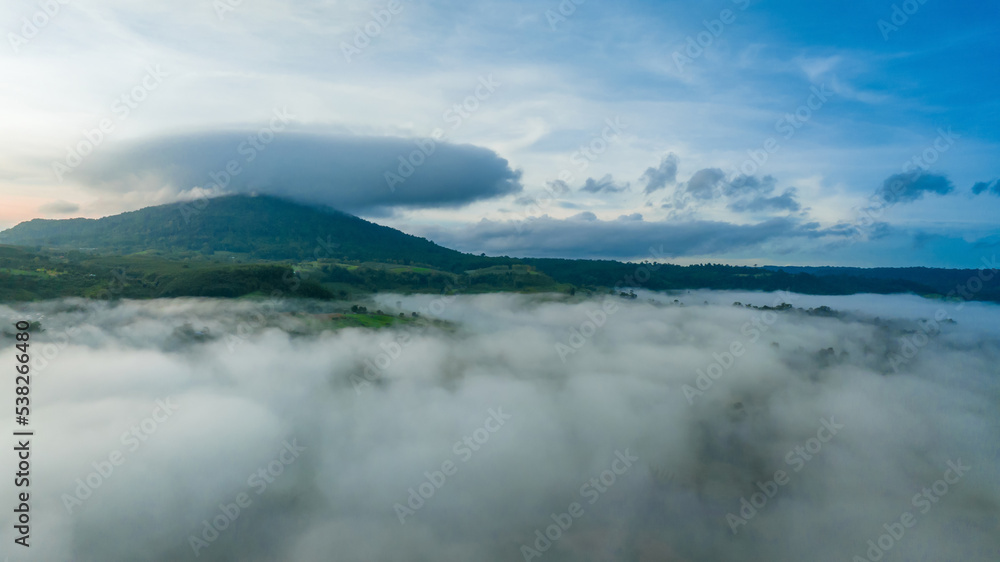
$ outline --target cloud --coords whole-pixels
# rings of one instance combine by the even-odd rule
[[[844,297],[694,291],[668,295],[639,291],[641,298],[629,302],[613,296],[567,301],[555,295],[378,295],[367,306],[391,312],[432,311],[446,326],[320,330],[331,303],[194,299],[106,303],[78,299],[0,307],[1,325],[44,314],[45,331],[31,335],[52,352],[32,366],[43,440],[32,446],[31,521],[59,531],[31,543],[34,560],[195,560],[191,537],[200,539],[197,561],[523,560],[521,545],[532,545],[569,509],[573,514],[541,560],[765,560],[773,562],[850,560],[909,509],[918,524],[891,548],[893,559],[989,560],[996,551],[1000,477],[997,471],[996,351],[1000,346],[998,307],[977,303],[949,309],[957,321],[925,337],[927,322],[944,305],[914,296]],[[731,305],[734,301],[759,305],[828,306],[840,312],[828,318],[792,311],[766,312]],[[933,486],[935,499],[926,515],[913,507],[913,495]],[[7,508],[0,516],[7,544],[13,540],[17,514]],[[940,490],[949,461],[972,468]],[[756,508],[734,535],[729,522],[752,500]],[[16,497],[13,477],[0,484],[4,498]],[[922,336],[915,352],[901,343]],[[898,373],[890,364],[906,355]],[[13,351],[9,330],[1,339]]]
[[[648,168],[642,175],[641,180],[647,182],[643,192],[648,194],[661,189],[676,182],[676,178],[679,160],[676,154],[670,153],[662,158],[658,166]]]
[[[566,181],[560,180],[552,180],[547,182],[549,189],[553,192],[559,194],[567,193],[571,190],[569,186]]]
[[[773,176],[769,175],[759,178],[756,176],[749,176],[741,174],[725,184],[723,189],[723,193],[728,196],[735,197],[746,195],[761,194],[768,194],[774,191],[777,181]]]
[[[598,180],[591,178],[587,178],[584,184],[579,190],[590,193],[616,193],[625,191],[629,189],[629,184],[616,184],[610,173]]]
[[[725,178],[725,174],[721,169],[715,168],[707,168],[698,171],[687,181],[684,187],[684,191],[696,199],[706,200],[714,198],[718,195],[716,188],[720,185]]]
[[[891,203],[904,203],[918,200],[928,193],[944,195],[949,193],[955,188],[946,176],[918,170],[910,172],[892,175],[884,181],[882,186],[876,191],[876,195]]]
[[[277,132],[270,143],[263,143],[244,132],[212,132],[177,135],[136,143],[114,152],[95,154],[73,173],[91,188],[118,193],[142,190],[153,192],[164,190],[178,194],[196,187],[218,186],[224,192],[260,192],[328,205],[347,212],[361,213],[397,207],[454,207],[482,200],[521,192],[520,172],[511,169],[507,161],[490,150],[481,147],[388,137],[373,137]],[[390,187],[386,174],[393,174],[403,181]]]
[[[44,204],[38,208],[38,212],[45,214],[68,214],[77,212],[81,208],[78,204],[62,200],[59,200]]]
[[[795,188],[789,188],[778,196],[768,197],[759,195],[746,199],[741,199],[730,203],[728,207],[732,210],[739,212],[793,211],[799,211],[800,205],[795,198],[797,191]]]
[[[991,182],[977,182],[972,189],[974,195],[978,195],[985,192],[1000,196],[1000,179],[996,179]]]
[[[738,212],[754,212],[759,213],[771,211],[798,211],[801,207],[796,198],[797,192],[795,188],[786,189],[781,195],[769,196],[775,189],[778,181],[773,176],[767,175],[762,178],[755,176],[740,175],[722,185],[722,194],[730,199],[728,209]]]
[[[628,259],[647,257],[649,246],[662,247],[666,256],[706,256],[741,250],[759,251],[768,242],[802,237],[841,236],[821,230],[816,224],[802,224],[790,218],[774,218],[759,223],[743,225],[716,221],[673,221],[647,222],[635,217],[606,221],[598,220],[588,212],[566,220],[560,220],[545,216],[517,222],[485,220],[456,229],[431,226],[414,228],[418,234],[445,246],[468,252],[518,256],[545,257]]]
[[[760,213],[798,211],[801,207],[796,198],[798,192],[795,188],[786,189],[781,195],[771,196],[777,184],[777,179],[770,175],[763,177],[740,175],[728,180],[722,171],[716,168],[707,168],[697,172],[670,197],[664,200],[662,208],[673,209],[671,216],[676,218],[685,214],[680,212],[686,209],[689,216],[700,207],[721,200],[727,201],[727,206],[731,211]]]

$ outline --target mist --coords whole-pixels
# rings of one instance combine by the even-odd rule
[[[292,299],[269,301],[193,299],[102,302],[76,299],[0,307],[0,365],[14,365],[11,323],[29,318],[45,330],[32,333],[32,394],[31,547],[17,559],[94,561],[263,560],[328,561],[410,560],[679,561],[758,560],[996,560],[1000,548],[1000,308],[991,304],[946,302],[911,296],[839,296],[691,291],[673,294],[638,291],[638,297],[494,294],[477,296],[377,295],[366,306],[420,320],[397,328],[323,330],[323,316],[343,305]],[[2,540],[12,545],[16,514],[2,515]],[[9,477],[1,488],[10,499],[17,491]],[[13,399],[12,383],[0,391]],[[6,416],[3,429],[17,431]]]

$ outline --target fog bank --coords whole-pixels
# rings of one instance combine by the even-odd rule
[[[272,303],[202,299],[106,302],[75,300],[1,306],[0,365],[14,365],[13,321],[39,319],[45,331],[32,334],[32,548],[13,552],[18,560],[132,561],[225,560],[365,561],[404,560],[848,561],[877,547],[886,560],[1000,559],[1000,306],[948,303],[907,296],[838,297],[698,291],[671,294],[640,291],[637,299],[492,294],[460,297],[379,295],[369,308],[445,320],[374,331],[363,329],[317,330],[329,305],[290,300]],[[13,545],[14,516],[8,509],[0,519],[4,544]],[[18,490],[7,477],[1,489],[7,506]],[[732,306],[735,301],[760,307],[794,306],[790,311]],[[12,379],[0,392],[9,405],[14,399]],[[9,448],[4,466],[15,466]],[[9,415],[2,429],[15,431]]]

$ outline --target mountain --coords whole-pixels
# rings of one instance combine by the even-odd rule
[[[432,242],[325,207],[303,205],[278,197],[233,195],[192,203],[178,203],[146,208],[98,219],[31,220],[0,233],[0,244],[67,249],[96,249],[122,254],[129,254],[152,250],[170,253],[200,253],[229,252],[263,260],[307,260],[321,257],[342,260],[418,262],[431,264],[449,270],[466,260],[467,255],[437,245]]]
[[[878,280],[899,280],[922,284],[931,288],[937,293],[969,299],[971,295],[976,300],[984,300],[1000,302],[1000,286],[997,277],[1000,272],[970,269],[949,269],[918,267],[884,268],[869,268],[822,266],[818,267],[798,266],[764,266],[765,269],[793,274],[807,274],[819,277],[848,277]],[[982,262],[989,267],[993,267],[985,257]]]
[[[265,293],[297,274],[309,278],[308,290],[298,294],[345,298],[349,295],[379,291],[413,292],[470,291],[568,291],[607,292],[609,288],[760,290],[785,290],[809,294],[902,293],[943,296],[976,271],[921,268],[763,268],[705,264],[688,266],[628,263],[610,260],[516,258],[465,254],[330,208],[303,204],[272,196],[233,195],[198,202],[161,205],[99,219],[31,220],[0,233],[0,243],[23,247],[22,252],[0,252],[0,296],[17,300],[91,294],[100,290],[109,271],[128,270],[126,296],[145,299],[160,296],[236,296]],[[966,298],[1000,301],[1000,275]]]

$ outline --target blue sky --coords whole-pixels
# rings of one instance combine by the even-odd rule
[[[46,16],[36,2],[12,1],[0,7],[7,45],[0,52],[0,110],[7,130],[0,153],[0,229],[31,218],[95,217],[196,196],[248,191],[271,192],[328,204],[462,250],[491,254],[646,259],[652,246],[677,263],[699,262],[974,267],[1000,246],[1000,176],[997,84],[999,5],[970,2],[866,2],[859,5],[741,0],[694,2],[387,2],[184,0],[161,6],[114,0],[54,3]],[[240,140],[272,126],[251,162]],[[411,175],[400,176],[399,159],[424,146]],[[234,159],[241,170],[226,183],[213,180]],[[78,164],[68,153],[94,145]],[[94,143],[102,119],[110,130]]]

